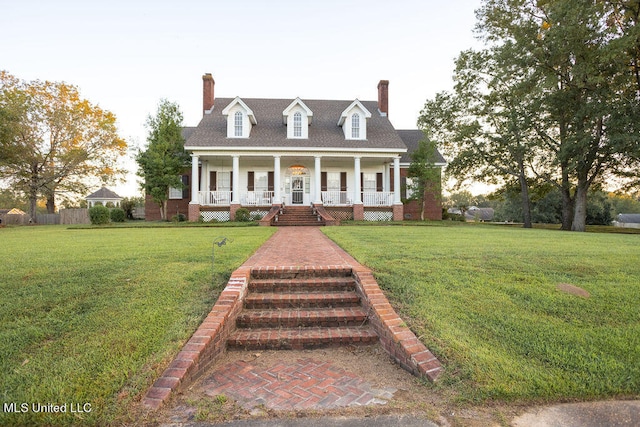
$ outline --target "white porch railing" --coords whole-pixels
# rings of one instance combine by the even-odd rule
[[[200,205],[207,206],[229,206],[231,199],[231,191],[199,191],[199,201]]]
[[[268,206],[272,205],[274,195],[273,191],[260,191],[251,191],[244,193],[240,194],[240,204],[244,206]]]
[[[351,195],[347,192],[343,191],[322,191],[321,195],[324,206],[348,206],[352,205],[352,199]]]
[[[393,192],[364,192],[362,196],[363,206],[376,207],[381,207],[392,206],[393,204],[394,195]]]
[[[362,201],[364,206],[373,207],[385,207],[393,205],[394,192],[362,192]],[[323,191],[321,194],[324,207],[325,206],[351,206],[353,203],[353,199],[350,193],[343,191]]]

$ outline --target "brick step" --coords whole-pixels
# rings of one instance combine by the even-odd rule
[[[267,279],[252,279],[249,284],[249,291],[258,293],[271,292],[318,292],[353,291],[355,288],[355,280],[351,277],[310,277],[312,278],[280,279],[275,278]]]
[[[278,215],[278,221],[273,220],[271,224],[281,226],[319,226],[325,225],[325,221],[322,219],[318,220],[318,215],[313,213],[312,209],[310,207],[302,206],[297,206],[295,207],[288,207],[284,209],[282,214]]]
[[[292,349],[297,350],[301,349],[348,345],[364,345],[377,343],[378,337],[371,327],[367,326],[358,326],[327,328],[292,328],[270,329],[238,329],[230,337],[227,342],[229,349],[243,349],[247,350],[264,349]]]
[[[268,279],[283,280],[294,279],[317,278],[337,278],[352,277],[352,268],[347,266],[338,266],[336,267],[257,267],[251,269],[251,281],[258,279]]]
[[[317,292],[309,292],[307,293],[252,293],[248,294],[244,301],[244,308],[249,309],[293,308],[310,308],[333,307],[345,307],[359,304],[360,300],[358,296],[355,292],[335,292],[331,293]]]
[[[322,327],[353,326],[361,326],[367,321],[367,317],[360,306],[356,307],[333,308],[315,309],[292,309],[270,310],[245,310],[237,317],[236,324],[238,328],[265,328],[269,327],[276,328]]]

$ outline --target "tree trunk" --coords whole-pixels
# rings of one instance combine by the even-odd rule
[[[48,214],[54,214],[55,212],[55,193],[52,192],[52,193],[47,196],[47,200],[46,205]]]
[[[573,213],[574,205],[574,201],[571,196],[571,191],[569,179],[567,169],[569,167],[564,164],[562,166],[562,183],[561,187],[562,201],[562,223],[561,230],[565,230],[568,231],[572,229]]]
[[[532,228],[531,210],[531,206],[529,194],[528,189],[528,185],[524,171],[524,164],[519,161],[519,175],[518,177],[521,189],[522,207],[524,224],[523,227],[526,228]]]
[[[588,186],[587,182],[581,179],[578,183],[575,196],[574,203],[574,215],[572,224],[571,229],[573,231],[578,231],[582,232],[586,231],[586,218],[587,198]]]
[[[160,205],[160,210],[161,220],[166,220],[167,205],[168,201],[167,200],[163,200],[159,205]]]

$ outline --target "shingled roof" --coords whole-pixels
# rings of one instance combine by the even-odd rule
[[[121,197],[111,190],[105,187],[103,187],[97,191],[86,197],[86,199],[122,199],[122,197]]]
[[[417,150],[420,141],[424,138],[424,134],[422,130],[416,129],[414,130],[397,130],[397,132],[403,141],[406,146],[408,150],[401,158],[401,162],[406,163],[410,163],[411,159],[409,154]],[[446,162],[444,158],[436,148],[435,150],[433,162],[437,164],[445,164]]]
[[[265,99],[243,98],[241,99],[254,113],[258,124],[253,127],[249,138],[227,138],[227,121],[221,112],[234,98],[217,98],[212,112],[205,115],[195,130],[189,136],[185,144],[188,149],[209,147],[222,148],[240,147],[255,148],[298,148],[302,146],[313,148],[332,149],[386,149],[397,152],[406,152],[406,146],[386,116],[379,113],[377,101],[361,101],[362,105],[373,114],[367,122],[367,140],[355,140],[345,139],[342,128],[337,125],[342,112],[354,101],[303,100],[304,104],[313,112],[313,121],[309,128],[309,139],[287,139],[287,126],[283,122],[282,113],[291,103],[292,99]]]

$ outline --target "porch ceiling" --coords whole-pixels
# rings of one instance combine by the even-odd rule
[[[281,163],[282,167],[287,167],[296,164],[301,164],[313,170],[315,159],[315,155],[295,154],[286,154],[280,155]],[[325,165],[329,164],[333,166],[353,167],[354,163],[354,156],[348,156],[322,155],[320,164]],[[274,160],[273,155],[240,155],[240,164],[247,164],[273,166]],[[199,155],[200,162],[206,162],[213,166],[217,166],[232,167],[232,157],[228,155]],[[363,155],[361,158],[361,167],[380,165],[382,163],[393,163],[394,156],[384,156],[368,157]]]

